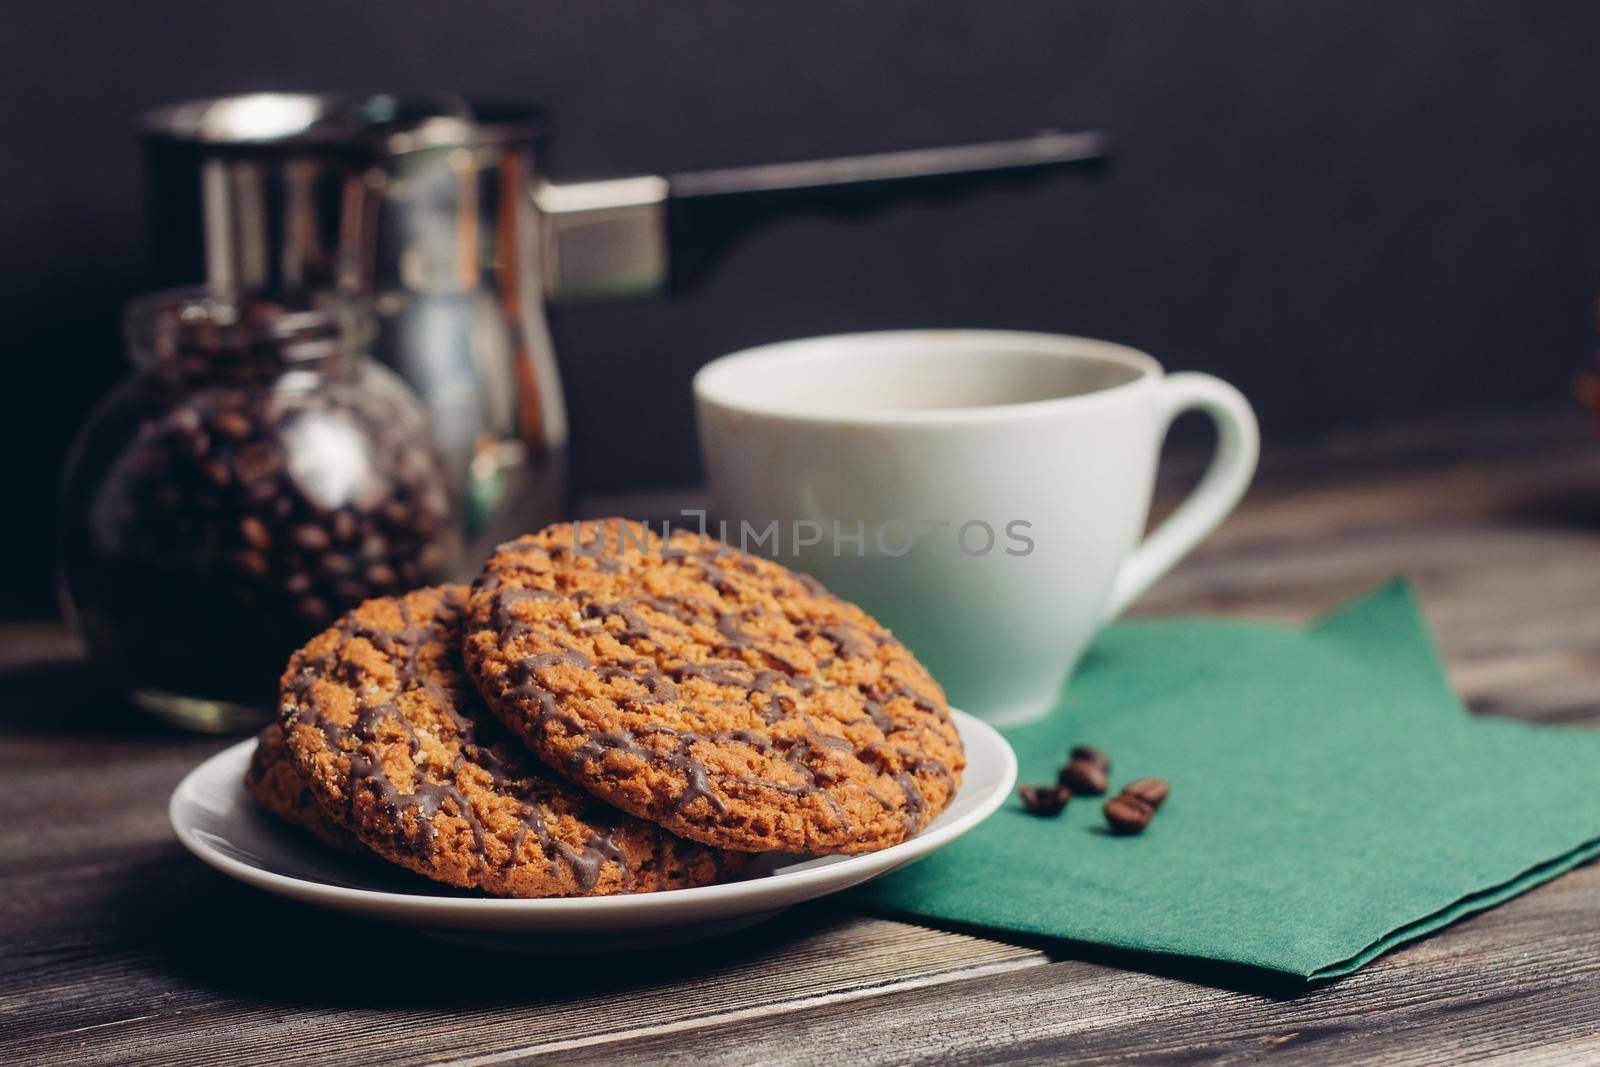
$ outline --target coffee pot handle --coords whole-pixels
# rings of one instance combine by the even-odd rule
[[[1169,375],[1161,383],[1161,434],[1181,412],[1197,410],[1210,417],[1217,429],[1217,450],[1195,490],[1123,561],[1112,587],[1104,619],[1114,619],[1203,540],[1235,508],[1254,476],[1259,454],[1259,429],[1252,407],[1239,391],[1230,384],[1208,374],[1187,372]]]
[[[555,299],[597,299],[687,291],[699,284],[728,250],[746,235],[779,218],[817,213],[858,218],[904,200],[950,201],[982,188],[1031,184],[1061,170],[1099,174],[1109,161],[1103,136],[1094,132],[1043,132],[1018,140],[682,174],[670,177],[650,176],[583,183],[542,185],[534,193],[542,219],[540,235],[546,294]]]

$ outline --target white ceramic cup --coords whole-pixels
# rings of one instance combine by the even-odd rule
[[[1002,726],[1031,721],[1049,711],[1091,637],[1193,548],[1233,509],[1254,475],[1259,434],[1252,410],[1237,389],[1199,372],[1167,375],[1152,357],[1124,346],[1076,337],[1007,331],[923,330],[840,335],[766,345],[722,357],[705,366],[693,379],[701,444],[722,539],[807,571],[884,622],[928,665],[955,705]],[[1157,529],[1144,537],[1161,445],[1173,417],[1192,408],[1209,414],[1218,430],[1218,450],[1198,487]]]

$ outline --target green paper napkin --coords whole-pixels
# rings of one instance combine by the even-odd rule
[[[1058,708],[1044,722],[1006,733],[1018,754],[1022,782],[1049,783],[1073,742],[1093,742],[1112,756],[1112,788],[1145,774],[1168,778],[1173,792],[1148,830],[1136,838],[1106,834],[1098,798],[1076,797],[1058,819],[1029,816],[1015,799],[982,826],[934,856],[865,888],[857,901],[892,914],[1252,966],[1313,980],[1347,974],[1389,949],[1514,896],[1600,853],[1600,731],[1541,727],[1470,716],[1450,689],[1409,586],[1398,581],[1364,596],[1304,632],[1216,619],[1126,621],[1098,639]]]

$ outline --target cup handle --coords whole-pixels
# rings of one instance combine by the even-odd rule
[[[1259,430],[1253,410],[1240,392],[1229,384],[1208,374],[1188,372],[1167,376],[1162,385],[1161,433],[1163,437],[1176,415],[1194,408],[1210,416],[1218,431],[1217,449],[1200,483],[1180,506],[1132,552],[1122,565],[1113,584],[1105,619],[1115,618],[1188,553],[1232,511],[1252,480],[1259,454]]]

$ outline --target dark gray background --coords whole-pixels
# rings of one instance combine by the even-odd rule
[[[698,478],[686,381],[700,363],[733,347],[807,333],[916,325],[1004,326],[1095,334],[1147,348],[1173,367],[1206,369],[1234,380],[1258,406],[1268,438],[1291,439],[1398,415],[1472,416],[1502,408],[1560,404],[1593,350],[1592,304],[1600,287],[1600,5],[1550,2],[987,2],[492,2],[281,0],[275,3],[144,0],[139,3],[31,3],[8,10],[0,51],[0,307],[9,362],[4,421],[18,551],[7,556],[5,606],[46,605],[47,500],[67,441],[91,404],[124,369],[116,318],[121,300],[144,287],[140,165],[130,126],[142,108],[187,97],[269,88],[383,88],[403,93],[448,90],[542,101],[555,116],[554,170],[569,177],[687,169],[1016,136],[1044,126],[1102,128],[1115,139],[1118,167],[1104,184],[1068,180],[949,207],[907,207],[863,225],[804,219],[767,232],[730,258],[706,290],[683,302],[580,308],[556,323],[573,420],[577,490],[586,493],[692,483]]]

